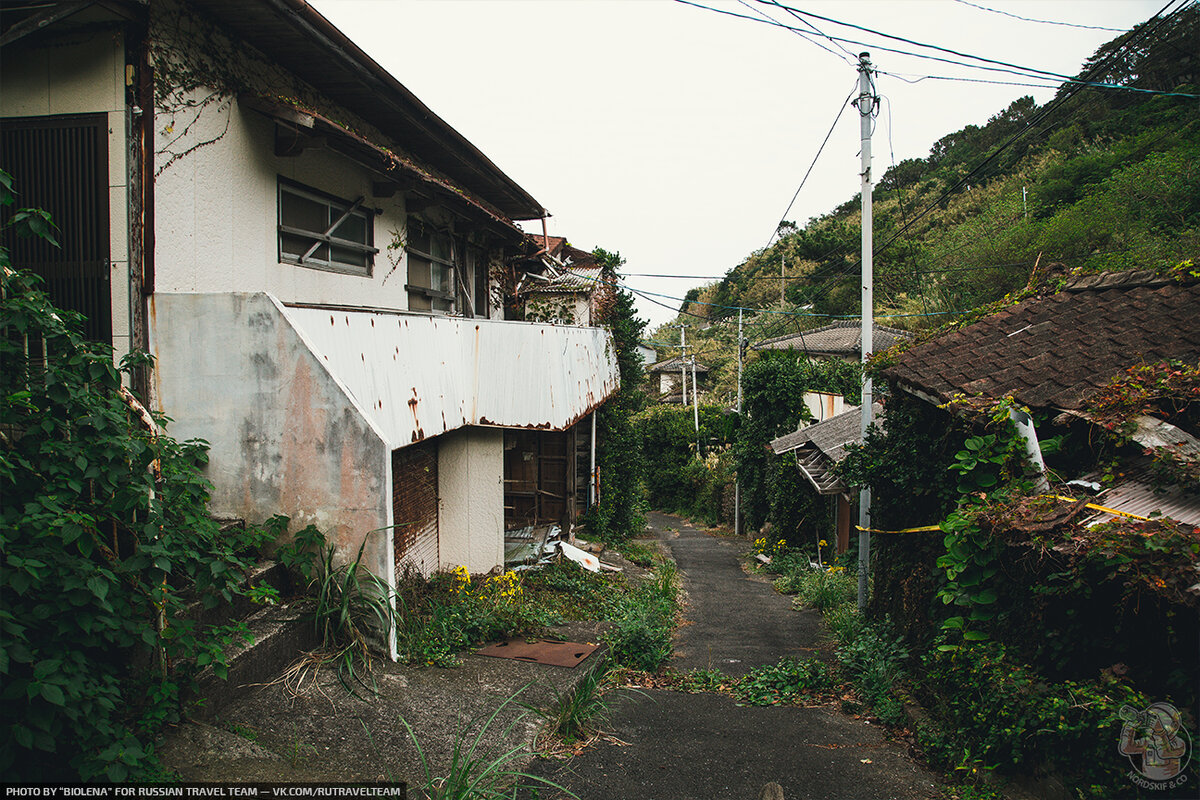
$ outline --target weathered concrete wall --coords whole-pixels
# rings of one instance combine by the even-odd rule
[[[37,37],[6,46],[0,54],[0,117],[21,117],[104,113],[107,117],[110,250],[110,279],[114,356],[117,361],[128,352],[131,343],[128,232],[127,110],[125,104],[125,47],[123,34],[118,27],[105,30],[69,33],[51,37]],[[13,174],[19,192],[21,188],[21,164],[8,164],[3,169]]]
[[[503,465],[503,431],[483,428],[465,428],[438,438],[439,510],[440,555],[443,567],[466,565],[472,574],[485,573],[503,564],[503,522],[504,518]]]
[[[151,344],[158,365],[154,373],[154,405],[175,420],[167,430],[177,439],[202,438],[210,443],[208,475],[214,486],[210,511],[258,522],[275,513],[291,516],[293,530],[313,523],[338,545],[341,558],[351,558],[367,533],[390,525],[389,484],[390,450],[368,418],[291,326],[276,301],[264,294],[159,294],[151,299]],[[366,563],[379,576],[390,575],[390,539],[385,533],[375,533],[367,550]]]

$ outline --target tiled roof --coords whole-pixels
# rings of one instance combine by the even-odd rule
[[[853,320],[844,320],[825,326],[797,333],[767,339],[753,346],[757,350],[803,350],[810,353],[848,356],[861,355],[861,322]],[[876,323],[873,328],[873,350],[877,352],[890,348],[897,342],[912,338],[912,333],[880,325]]]
[[[677,356],[672,358],[661,361],[646,368],[647,372],[655,373],[662,372],[676,372],[681,371],[680,357]],[[697,360],[695,363],[695,371],[698,373],[706,373],[710,371],[709,367],[703,363]],[[687,365],[689,373],[691,370],[691,362],[689,358]]]
[[[908,388],[917,390],[944,402],[956,393],[997,398],[1010,394],[1029,407],[1077,410],[1108,380],[1134,364],[1174,359],[1197,363],[1200,353],[1200,283],[1182,285],[1145,271],[1085,276],[1074,281],[1058,294],[1028,300],[986,317],[969,326],[912,347],[883,373]]]
[[[861,421],[862,417],[860,407],[856,406],[849,408],[842,413],[821,422],[810,425],[800,430],[771,441],[771,449],[777,454],[787,453],[811,442],[823,455],[835,463],[840,462],[845,455],[845,446],[851,443],[861,443]],[[877,419],[882,414],[882,405],[874,402],[873,407]]]

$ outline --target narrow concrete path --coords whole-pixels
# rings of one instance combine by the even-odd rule
[[[536,760],[530,771],[564,786],[583,800],[758,800],[764,784],[778,782],[786,800],[868,798],[939,798],[937,777],[912,761],[903,746],[888,739],[878,727],[841,714],[833,708],[751,707],[722,696],[653,691],[644,695],[619,691],[613,701],[609,730],[629,747],[601,742],[571,761]],[[745,574],[739,560],[748,543],[706,534],[667,514],[651,513],[648,522],[679,564],[687,600],[673,664],[677,669],[714,668],[736,676],[785,656],[829,656],[821,619],[813,612],[792,612],[790,599],[777,594],[767,581]],[[563,796],[558,791],[541,791],[541,799]]]

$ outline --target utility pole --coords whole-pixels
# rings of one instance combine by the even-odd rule
[[[686,357],[686,327],[682,324],[679,326],[681,330],[681,343],[680,347],[681,351],[680,357],[681,379],[681,405],[686,406],[687,396],[687,380]]]
[[[693,401],[697,451],[697,456],[701,458],[700,439],[700,432],[698,416],[698,384],[696,378],[696,360],[694,354],[691,358],[692,374]]]
[[[743,309],[739,308],[739,314],[737,346],[738,356],[737,391],[737,402],[738,424],[741,425],[742,402],[742,377],[743,355]],[[740,497],[740,477],[735,477],[735,507],[734,511],[735,535],[741,536]]]
[[[786,254],[781,252],[781,310],[785,307],[785,276]]]
[[[868,51],[859,55],[860,93],[857,102],[860,118],[861,146],[862,258],[861,329],[861,354],[864,367],[873,349],[873,243],[871,152],[871,126],[876,103],[871,77],[871,65]],[[868,600],[868,578],[870,559],[870,512],[871,492],[869,487],[864,487],[859,494],[859,527],[858,594],[857,603],[860,613],[865,612]],[[861,431],[864,443],[868,429],[873,422],[872,380],[864,370],[861,397]]]

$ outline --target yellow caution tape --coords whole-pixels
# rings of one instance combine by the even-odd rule
[[[940,525],[932,525],[915,527],[898,530],[885,530],[866,528],[856,525],[855,527],[857,531],[884,534],[894,534],[941,531]],[[1150,521],[1149,518],[1095,504],[1087,503],[1084,507],[1104,513],[1125,517],[1141,521]],[[1045,495],[1040,497],[1075,503],[1078,499],[1057,495]]]

